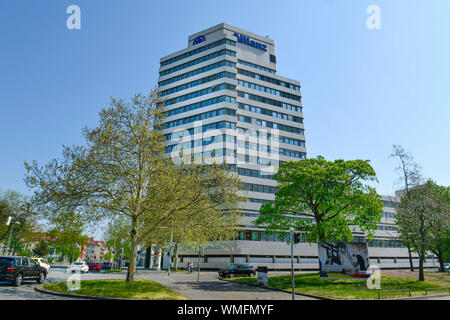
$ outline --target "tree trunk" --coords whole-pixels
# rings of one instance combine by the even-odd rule
[[[126,281],[126,282],[131,283],[135,282],[134,281],[135,269],[136,266],[137,250],[138,243],[137,238],[137,217],[132,217],[132,227],[130,233],[131,239],[130,256],[127,274]]]
[[[408,247],[408,253],[410,265],[410,271],[414,271],[414,267],[412,259],[411,250],[410,244],[408,240],[407,249]]]
[[[424,246],[425,245],[421,244],[421,250],[419,260],[419,281],[424,281],[424,263],[425,251]]]
[[[439,262],[440,267],[439,271],[444,272],[445,272],[445,268],[444,264],[443,255],[442,253],[438,253],[437,255]]]
[[[177,271],[178,267],[178,243],[175,244],[174,255],[174,259],[173,270],[176,271]]]

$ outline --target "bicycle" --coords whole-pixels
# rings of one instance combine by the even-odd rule
[[[185,269],[185,274],[188,274],[192,273],[192,267],[190,267],[186,266]]]

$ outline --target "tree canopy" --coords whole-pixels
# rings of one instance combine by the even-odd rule
[[[165,154],[166,141],[161,129],[164,122],[164,111],[157,91],[153,91],[147,96],[138,93],[128,102],[121,99],[112,99],[110,108],[101,110],[99,125],[92,129],[86,128],[82,131],[87,144],[82,146],[64,147],[62,160],[54,159],[42,168],[35,162],[25,164],[27,171],[26,181],[29,187],[35,189],[34,200],[47,215],[59,215],[63,210],[73,212],[93,221],[105,218],[113,219],[118,216],[125,216],[129,221],[130,249],[130,259],[127,277],[127,282],[133,282],[136,259],[137,247],[142,242],[153,239],[160,229],[168,228],[191,221],[207,224],[213,223],[213,219],[224,221],[231,226],[235,225],[239,214],[237,203],[241,198],[237,194],[240,182],[238,177],[230,174],[219,165],[176,165]],[[189,238],[188,228],[184,228],[185,238]]]
[[[305,233],[309,242],[335,241],[352,241],[352,226],[357,226],[362,232],[366,232],[369,238],[373,236],[381,216],[383,204],[374,188],[364,183],[370,181],[376,181],[376,175],[368,160],[343,160],[327,161],[321,156],[314,158],[282,163],[274,177],[279,183],[274,201],[261,206],[260,215],[254,223],[266,225],[267,232],[274,232],[289,231],[291,226],[296,231]]]

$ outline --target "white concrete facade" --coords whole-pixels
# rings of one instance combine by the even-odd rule
[[[226,159],[228,164],[232,164],[246,186],[248,201],[240,205],[245,216],[241,222],[242,229],[246,231],[243,240],[229,241],[228,250],[207,248],[201,264],[206,268],[214,269],[241,262],[267,266],[271,269],[289,269],[290,247],[285,243],[265,238],[262,234],[263,229],[252,224],[258,214],[261,203],[273,200],[276,183],[270,177],[282,161],[298,160],[306,157],[303,106],[301,100],[300,82],[277,74],[275,44],[271,39],[223,23],[188,36],[188,47],[160,59],[159,89],[165,102],[165,107],[169,114],[166,120],[167,126],[164,131],[169,141],[168,156],[175,156],[182,150],[175,146],[184,144],[184,149],[195,154],[206,153],[219,161]],[[406,247],[376,247],[370,246],[369,250],[372,261],[388,267],[400,267],[408,256]],[[318,269],[316,244],[300,243],[295,246],[296,269]],[[388,241],[396,241],[394,219],[385,215],[379,226],[390,230],[378,230],[376,240],[385,240],[379,245],[386,245]],[[180,266],[184,266],[188,260],[197,261],[194,253],[180,252]],[[398,198],[383,197],[384,201],[399,202]],[[355,230],[355,238],[364,241],[363,236]],[[395,214],[395,209],[387,206],[384,211]]]

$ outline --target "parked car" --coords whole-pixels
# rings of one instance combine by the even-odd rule
[[[450,264],[449,263],[445,263],[444,266],[445,270],[450,270]]]
[[[89,271],[101,271],[101,264],[98,262],[90,262],[88,263],[89,267]]]
[[[90,269],[86,262],[76,262],[69,266],[67,271],[72,273],[77,272],[82,273],[86,273],[90,271]]]
[[[255,276],[256,272],[256,268],[254,266],[247,264],[236,264],[231,266],[229,267],[231,268],[224,269],[219,271],[219,277],[224,278],[236,276]]]
[[[44,282],[47,276],[47,270],[43,267],[39,265],[36,261],[32,259],[27,257],[7,256],[0,256],[0,281],[8,281],[16,286],[20,286],[24,280],[36,280],[40,284]]]
[[[49,272],[51,267],[49,263],[46,259],[42,258],[31,258],[34,260],[42,267],[44,267],[46,269],[47,273]]]
[[[110,262],[103,262],[102,266],[101,264],[101,269],[104,270],[111,270],[112,268],[112,263]]]

